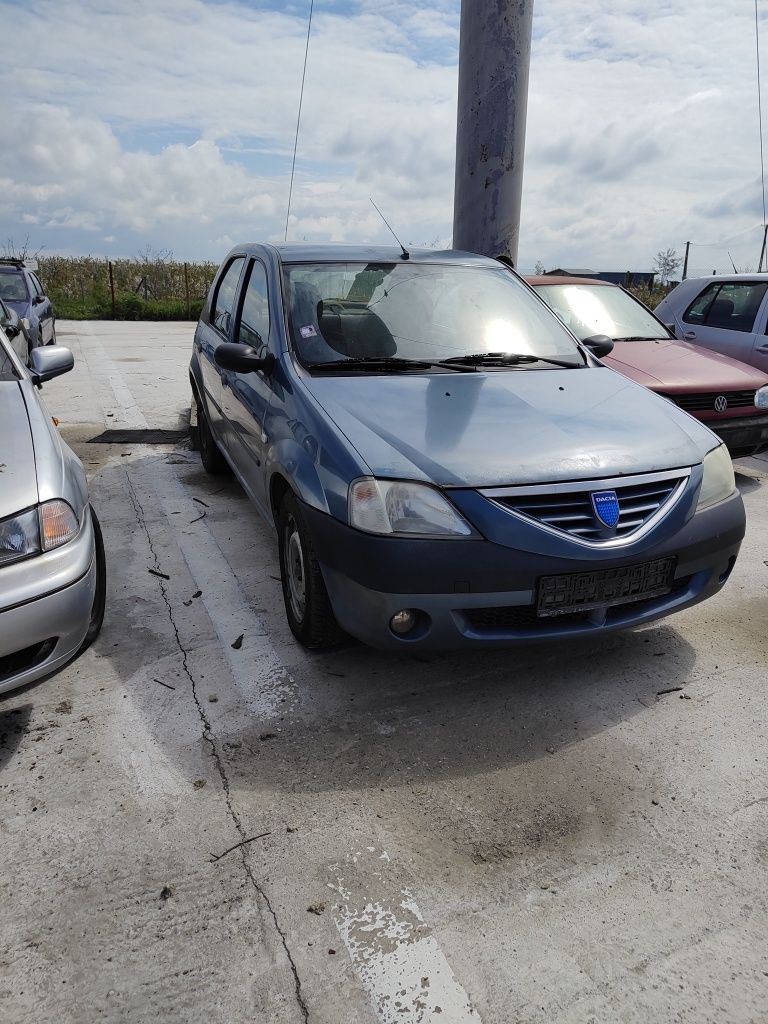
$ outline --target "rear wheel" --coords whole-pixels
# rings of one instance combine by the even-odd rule
[[[88,630],[80,649],[81,652],[85,650],[95,641],[102,627],[105,612],[106,596],[106,562],[102,531],[94,509],[90,505],[89,509],[93,527],[95,543],[96,577],[96,589],[90,615]]]
[[[278,519],[279,550],[282,588],[289,627],[296,638],[306,647],[312,649],[324,649],[338,644],[346,635],[335,619],[310,534],[300,504],[292,493],[287,493],[281,504]]]
[[[197,402],[198,440],[202,464],[207,473],[214,475],[220,475],[228,471],[228,465],[214,438],[202,403]]]

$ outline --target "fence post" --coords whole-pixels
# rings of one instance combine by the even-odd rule
[[[108,264],[111,299],[112,320],[116,319],[116,306],[114,282],[113,267],[111,260]]]
[[[187,320],[191,319],[190,294],[189,287],[188,266],[187,262],[184,262],[184,274],[185,288],[186,304]]]

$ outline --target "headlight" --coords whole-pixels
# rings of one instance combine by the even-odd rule
[[[52,500],[35,508],[8,518],[0,522],[0,565],[4,564],[54,549],[73,539],[79,532],[80,527],[75,513],[67,503],[61,500]]]
[[[765,385],[756,391],[754,399],[754,404],[757,408],[764,409],[768,409],[768,385]]]
[[[707,454],[703,461],[703,475],[697,507],[697,511],[710,506],[729,496],[735,490],[735,479],[732,461],[725,445],[721,445]]]
[[[352,483],[349,493],[349,521],[351,526],[369,533],[450,537],[471,537],[472,529],[450,502],[435,488],[422,484],[403,481],[378,480],[367,476]]]
[[[0,565],[39,553],[41,549],[38,513],[37,508],[11,517],[0,521]]]

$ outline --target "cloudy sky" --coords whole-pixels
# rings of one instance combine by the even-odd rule
[[[0,171],[0,245],[9,237],[49,252],[133,255],[147,247],[172,250],[179,259],[220,259],[235,240],[282,240],[309,0],[0,0],[0,36],[3,40]],[[728,250],[739,268],[755,268],[763,238],[753,0],[558,0],[536,0],[519,264],[645,270],[658,250],[693,240],[692,270],[730,269]],[[405,240],[415,244],[448,243],[452,228],[459,0],[316,0],[289,237],[300,240],[388,241],[387,233],[367,199],[372,195]]]

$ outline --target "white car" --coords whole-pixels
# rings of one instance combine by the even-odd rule
[[[687,279],[676,286],[656,308],[655,313],[673,332],[680,339],[742,361],[768,373],[768,274],[735,274]]]

